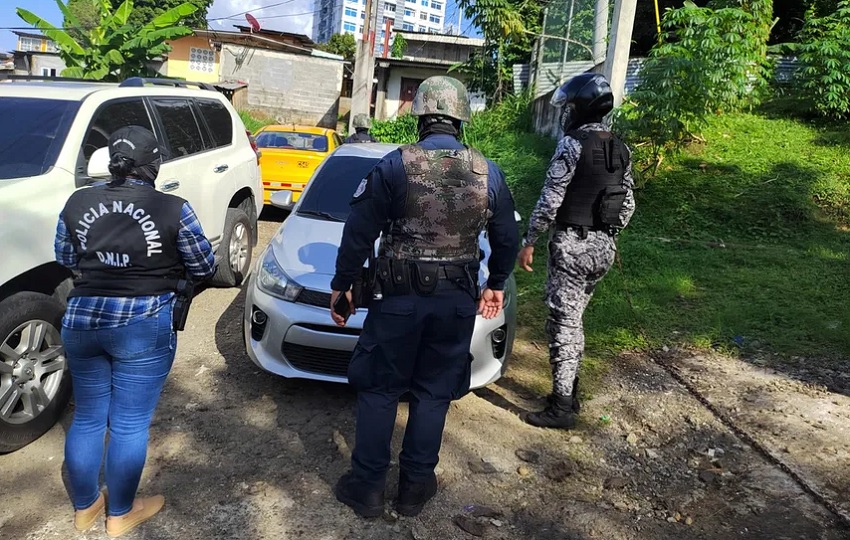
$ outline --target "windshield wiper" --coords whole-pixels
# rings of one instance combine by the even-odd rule
[[[344,222],[347,220],[345,219],[330,213],[316,210],[299,210],[297,214],[321,217],[327,220],[337,222]]]

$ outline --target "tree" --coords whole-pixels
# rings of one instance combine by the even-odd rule
[[[80,30],[81,38],[77,39],[66,30],[58,29],[40,17],[22,8],[17,9],[18,16],[29,24],[41,30],[45,35],[56,43],[60,56],[68,67],[62,71],[62,76],[107,81],[116,81],[135,76],[156,76],[148,67],[151,60],[172,50],[167,41],[192,34],[191,28],[179,25],[198,10],[197,6],[188,2],[176,6],[162,13],[146,24],[139,26],[129,22],[134,12],[134,0],[127,0],[114,10],[109,0],[93,0],[97,6],[98,25],[88,31]],[[84,26],[61,0],[56,1],[70,27],[79,29]]]
[[[803,95],[814,109],[823,116],[835,119],[844,119],[850,116],[850,0],[842,0],[835,12],[819,17],[815,9],[809,10],[801,35],[804,41],[800,47],[800,61],[802,68],[797,74],[798,81],[801,85]]]
[[[161,14],[179,5],[188,2],[198,7],[197,11],[185,19],[185,24],[193,28],[207,28],[206,15],[214,0],[135,0],[133,12],[128,23],[141,27],[148,23]],[[68,8],[85,29],[97,26],[99,12],[97,5],[101,0],[68,0]],[[67,18],[64,22],[66,27],[70,26]]]
[[[335,54],[343,57],[347,60],[352,61],[355,57],[357,49],[357,43],[355,37],[350,34],[339,34],[337,33],[332,35],[328,42],[317,46],[320,50],[330,53]]]
[[[536,0],[458,0],[459,7],[464,10],[465,15],[483,34],[485,41],[484,51],[465,63],[454,67],[455,70],[466,75],[471,89],[485,92],[497,101],[511,91],[512,71],[513,64],[530,62],[535,37],[540,33],[542,26],[543,3]]]
[[[407,41],[402,34],[396,34],[394,38],[393,42],[391,46],[391,56],[398,59],[403,58],[405,52],[407,47]]]

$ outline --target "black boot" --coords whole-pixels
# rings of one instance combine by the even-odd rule
[[[414,483],[406,480],[402,474],[399,483],[399,493],[396,508],[399,514],[410,517],[416,516],[420,513],[427,502],[437,493],[438,487],[436,476],[432,474],[430,478],[426,481],[421,483]]]
[[[548,406],[542,411],[538,413],[530,413],[526,415],[525,420],[528,424],[538,427],[550,428],[571,429],[577,425],[577,415],[574,409],[574,399],[570,396],[563,397],[563,396],[552,395]]]
[[[351,508],[359,515],[366,518],[380,517],[384,511],[384,491],[370,490],[356,479],[350,471],[340,478],[334,490],[337,499]]]
[[[577,376],[574,381],[572,392],[572,409],[575,414],[579,413],[581,409],[581,404],[580,404],[578,391],[579,387],[579,377]],[[547,406],[551,406],[555,397],[555,393],[550,393],[546,399]]]

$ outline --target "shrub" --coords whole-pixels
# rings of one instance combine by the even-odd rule
[[[801,34],[800,61],[803,67],[798,73],[798,78],[803,94],[817,112],[823,116],[837,119],[846,118],[850,112],[850,1],[845,0],[839,3],[839,9],[832,14],[822,17],[816,17],[813,11],[809,11]]]
[[[616,129],[641,142],[649,142],[651,159],[657,165],[665,152],[677,150],[705,127],[710,116],[717,113],[735,111],[758,103],[767,78],[766,43],[762,4],[770,5],[770,0],[752,0],[747,7],[700,8],[688,1],[683,8],[666,10],[663,23],[665,40],[653,48],[643,66],[641,82],[614,116]]]

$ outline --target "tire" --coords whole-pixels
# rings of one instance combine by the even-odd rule
[[[222,254],[217,271],[211,280],[211,285],[219,287],[237,287],[241,285],[250,269],[253,247],[252,237],[253,233],[249,217],[242,208],[229,208],[227,212],[224,231],[219,249]]]
[[[0,302],[0,453],[13,452],[33,442],[53,427],[65,411],[71,396],[71,378],[68,370],[61,338],[61,320],[66,307],[57,299],[40,293],[20,292]],[[32,345],[26,343],[31,335],[37,342]]]

